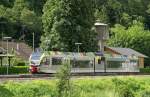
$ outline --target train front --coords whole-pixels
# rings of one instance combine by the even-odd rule
[[[40,52],[33,52],[30,56],[29,60],[29,64],[30,68],[29,66],[29,71],[32,73],[38,73],[39,71],[40,60],[42,55]]]

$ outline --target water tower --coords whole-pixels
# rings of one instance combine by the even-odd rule
[[[97,33],[97,37],[99,50],[103,55],[104,53],[104,47],[106,46],[106,42],[109,38],[109,36],[108,25],[103,23],[101,23],[97,21],[95,24],[96,31]]]

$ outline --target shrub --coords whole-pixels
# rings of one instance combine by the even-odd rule
[[[6,90],[10,90],[8,91],[14,95],[15,96],[6,96],[9,97],[55,97],[57,96],[52,96],[56,94],[55,90],[55,86],[53,82],[53,84],[49,84],[48,81],[35,81],[21,82],[17,82],[10,81],[6,82],[3,86],[5,87],[2,89]],[[0,97],[4,97],[2,96],[0,95]],[[2,93],[3,95],[5,94],[3,93]]]
[[[25,62],[19,62],[15,65],[18,66],[25,66]]]
[[[25,60],[23,60],[20,58],[15,58],[14,62],[13,63],[14,66],[25,66],[26,65],[24,61]]]
[[[150,68],[140,68],[140,72],[143,73],[150,73]]]
[[[14,96],[12,92],[9,92],[11,91],[7,89],[3,86],[0,86],[0,97],[13,97]]]
[[[115,90],[118,92],[121,97],[137,97],[136,94],[139,90],[140,92],[141,86],[138,80],[132,79],[131,78],[125,79],[116,79],[116,78],[111,81],[113,82],[115,86]]]
[[[57,78],[59,79],[57,83],[57,85],[58,97],[70,97],[68,96],[72,93],[70,93],[71,87],[70,79],[71,75],[71,66],[70,65],[67,61],[63,63],[61,68],[60,69],[57,74]]]
[[[140,79],[137,77],[121,77],[113,78],[113,79],[109,77],[106,77],[102,78],[91,78],[75,79],[71,80],[73,85],[73,90],[66,91],[70,92],[72,93],[68,96],[71,97],[150,97],[150,78],[148,77],[140,77]],[[0,97],[69,97],[65,95],[58,96],[58,80],[31,80],[29,81],[21,81],[17,82],[13,81],[9,81],[3,82],[0,86]],[[62,90],[63,92],[65,91],[63,90]]]
[[[15,66],[11,67],[8,67],[9,74],[23,74],[28,73],[28,68],[30,67],[26,66]],[[7,67],[0,67],[0,74],[6,74],[7,72]]]

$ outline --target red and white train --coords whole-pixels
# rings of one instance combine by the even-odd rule
[[[55,72],[59,69],[63,62],[64,61],[65,61],[67,57],[67,59],[72,67],[71,73],[72,72],[88,72],[92,70],[93,70],[93,65],[94,57],[95,57],[93,53],[80,53],[64,52],[57,52],[49,51],[51,52],[39,53],[41,52],[36,52],[32,53],[29,59],[29,63],[30,67],[29,69],[31,73],[57,73]]]

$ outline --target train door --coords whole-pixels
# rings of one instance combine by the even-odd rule
[[[46,73],[50,70],[51,66],[51,58],[49,57],[45,57],[41,60],[40,67],[40,72],[45,72]]]

